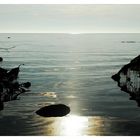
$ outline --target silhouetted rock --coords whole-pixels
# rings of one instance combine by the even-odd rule
[[[0,110],[3,110],[4,108],[4,102],[7,102],[12,100],[16,100],[18,96],[22,93],[29,91],[29,89],[28,89],[31,85],[31,83],[29,82],[23,83],[19,83],[18,80],[17,80],[20,69],[19,70],[20,66],[19,64],[19,66],[10,70],[2,68],[0,68]]]
[[[18,78],[18,76],[20,69],[19,69],[21,65],[21,63],[19,66],[10,70],[7,74],[8,80],[12,81]],[[24,65],[23,63],[22,65]]]
[[[52,105],[43,107],[37,111],[35,112],[39,115],[45,117],[61,117],[66,115],[70,112],[70,108],[67,106],[63,104],[55,104],[57,105]]]
[[[25,82],[27,83],[23,83],[22,86],[26,88],[28,88],[32,85],[31,84],[30,82]]]
[[[120,75],[118,74],[116,74],[112,76],[112,79],[116,81],[119,81],[120,79]]]
[[[127,64],[122,67],[118,73],[112,76],[112,79],[118,82],[118,86],[122,89],[121,90],[126,92],[130,94],[129,95],[133,98],[129,98],[132,100],[133,99],[134,101],[135,99],[139,106],[140,102],[140,55],[138,56],[132,60]]]
[[[0,56],[0,62],[4,61],[3,60],[2,56],[1,58]]]
[[[4,108],[4,103],[0,101],[0,110],[3,110]]]

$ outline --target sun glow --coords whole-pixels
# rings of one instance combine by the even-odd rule
[[[73,135],[71,136],[78,135],[82,135],[86,127],[88,127],[87,123],[88,125],[88,118],[78,116],[74,115],[70,115],[70,116],[64,118],[61,125],[63,129],[62,131],[62,135]]]
[[[45,118],[39,117],[38,120],[39,122],[43,122],[42,128],[40,129],[40,133],[42,133],[42,135],[53,136],[80,136],[97,135],[101,135],[108,134],[108,130],[110,130],[110,125],[108,125],[108,118],[103,117],[99,116],[81,116],[70,114],[69,115],[62,117],[51,117]],[[107,128],[105,128],[105,125],[107,125]]]

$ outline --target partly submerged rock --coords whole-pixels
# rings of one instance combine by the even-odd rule
[[[36,110],[36,114],[37,114],[44,117],[61,117],[66,115],[70,112],[70,108],[67,106],[63,104],[54,104],[56,105],[51,105],[43,107],[37,111]]]
[[[137,101],[138,105],[140,104],[140,55],[138,56],[132,60],[127,64],[122,67],[118,73],[112,76],[112,80],[113,79],[118,82],[118,86],[122,89],[121,90],[126,92],[130,94],[131,98],[129,99],[133,100],[132,99]]]
[[[18,81],[18,76],[20,69],[19,69],[21,65],[18,66],[18,67],[11,69],[10,70],[6,69],[0,67],[0,110],[3,110],[4,108],[4,102],[7,102],[12,100],[16,100],[19,95],[21,94],[29,91],[29,86],[30,88],[31,84],[30,82],[20,83]]]

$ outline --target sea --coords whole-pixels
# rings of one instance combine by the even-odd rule
[[[140,54],[140,34],[128,33],[116,33],[76,34],[54,33],[0,33],[0,56],[4,61],[0,63],[0,67],[10,69],[16,67],[20,64],[25,64],[20,67],[20,71],[18,81],[21,82],[31,82],[32,85],[29,92],[21,94],[18,99],[4,103],[4,110],[0,111],[0,135],[3,136],[136,136],[140,136],[140,108],[134,100],[130,100],[129,94],[121,91],[116,82],[111,79],[111,76],[119,71],[123,65],[127,64],[134,58]],[[42,107],[53,104],[64,104],[70,107],[70,113],[63,117],[42,117],[36,114],[36,111]]]

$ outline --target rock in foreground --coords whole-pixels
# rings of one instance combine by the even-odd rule
[[[122,89],[121,90],[126,92],[130,94],[131,98],[132,99],[137,101],[139,106],[140,100],[140,55],[138,56],[132,60],[127,64],[122,67],[118,73],[112,76],[112,80],[113,79],[118,82],[118,86]]]
[[[52,105],[43,107],[37,111],[36,110],[36,114],[37,114],[44,117],[61,117],[66,115],[70,112],[70,108],[67,106],[63,104],[55,104],[57,105]]]

